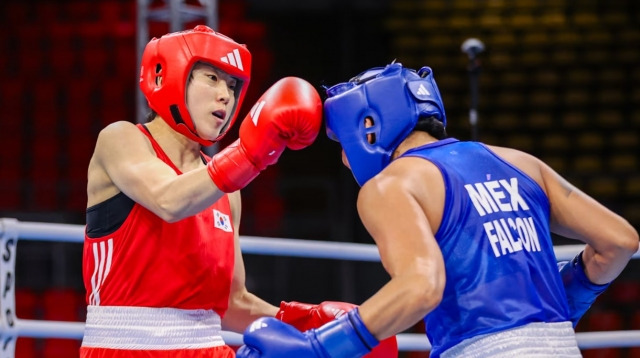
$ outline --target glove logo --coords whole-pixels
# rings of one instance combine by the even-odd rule
[[[344,315],[346,312],[345,310],[336,308],[331,308],[331,314],[333,314],[336,319]]]
[[[214,226],[217,228],[222,230],[226,232],[232,232],[232,230],[231,221],[229,216],[215,209],[213,209],[214,219]]]
[[[260,329],[265,328],[268,326],[267,324],[260,320],[259,320],[252,322],[249,328],[249,332],[253,332]]]
[[[258,123],[258,119],[262,109],[266,103],[266,101],[258,101],[252,108],[250,112],[251,119],[256,127]]]

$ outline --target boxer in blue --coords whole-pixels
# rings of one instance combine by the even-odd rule
[[[403,331],[424,318],[432,348],[431,357],[581,357],[573,331],[576,323],[595,300],[621,272],[638,248],[638,234],[628,222],[573,186],[540,160],[518,150],[447,138],[445,110],[431,69],[423,66],[418,72],[393,63],[385,67],[371,69],[348,81],[329,88],[324,106],[328,135],[342,144],[344,162],[361,186],[357,203],[360,218],[377,245],[384,266],[392,278],[379,291],[347,315],[320,327],[301,333],[284,323],[271,318],[258,319],[245,331],[244,344],[237,357],[359,357],[368,352],[380,340]],[[551,240],[551,232],[586,243],[584,249],[569,263],[557,264]]]

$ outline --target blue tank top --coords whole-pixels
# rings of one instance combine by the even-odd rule
[[[501,331],[533,322],[560,322],[570,320],[565,291],[559,275],[548,223],[550,206],[547,196],[536,182],[522,171],[500,158],[483,144],[475,142],[463,142],[450,138],[409,150],[402,155],[423,158],[435,164],[442,173],[446,192],[443,217],[435,237],[442,251],[446,272],[446,283],[442,302],[424,318],[427,335],[432,345],[431,357],[438,357],[440,353],[468,338]]]

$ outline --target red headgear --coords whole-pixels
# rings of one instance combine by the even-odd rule
[[[158,39],[154,38],[146,45],[141,60],[140,87],[146,98],[150,107],[164,119],[174,130],[199,143],[206,146],[210,145],[221,138],[234,123],[248,87],[250,79],[251,61],[251,55],[246,46],[242,45],[204,25],[198,25],[192,30],[172,33],[165,35]],[[216,139],[212,141],[201,138],[197,135],[195,126],[186,106],[186,87],[192,69],[196,62],[203,62],[211,65],[225,72],[238,80],[235,91],[235,104],[229,120]],[[156,80],[161,76],[161,81]]]

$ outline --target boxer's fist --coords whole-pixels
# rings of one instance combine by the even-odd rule
[[[325,301],[317,305],[292,301],[293,302],[287,302],[282,301],[280,305],[280,309],[274,318],[276,318],[293,326],[301,331],[305,331],[319,327],[342,316],[357,306],[353,304],[349,303],[333,301]],[[398,356],[398,349],[396,337],[392,336],[382,341],[369,353],[364,356],[366,358],[392,358]]]
[[[598,285],[591,282],[584,271],[584,264],[582,260],[582,251],[570,261],[563,261],[558,263],[558,267],[564,286],[569,308],[570,319],[575,329],[580,319],[586,312],[594,302],[599,295],[607,289],[610,284]]]
[[[243,339],[245,344],[237,352],[237,358],[296,358],[300,357],[319,358],[354,358],[361,357],[379,343],[363,324],[357,309],[353,309],[347,314],[316,329],[312,329],[302,333],[294,327],[270,317],[264,317],[254,321],[244,333]]]
[[[286,146],[295,150],[304,148],[313,143],[318,134],[322,119],[322,104],[319,95],[312,85],[302,79],[295,77],[285,77],[277,82],[262,95],[240,126],[239,133],[240,138],[255,165],[262,169],[278,160],[271,153],[275,151],[280,154]]]
[[[263,94],[242,122],[239,132],[239,139],[214,156],[207,166],[209,174],[218,188],[225,192],[232,192],[244,187],[269,165],[274,164],[287,146],[293,150],[301,149],[311,144],[317,136],[321,125],[322,117],[322,106],[320,98],[317,92],[309,83],[302,79],[294,77],[287,77],[278,81]]]
[[[302,332],[313,328],[317,328],[328,322],[332,321],[348,312],[356,306],[350,303],[331,301],[326,301],[317,305],[292,301],[293,302],[286,302],[282,301],[280,305],[280,309],[274,318],[276,318],[293,326]]]

